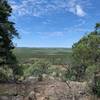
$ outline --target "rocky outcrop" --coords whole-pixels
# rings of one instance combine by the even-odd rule
[[[91,96],[88,91],[88,86],[86,82],[72,82],[74,81],[67,82],[63,82],[55,80],[44,80],[41,82],[39,82],[36,80],[32,82],[28,81],[23,83],[15,84],[0,84],[0,100],[100,100],[98,99],[94,99],[94,98],[92,99]]]

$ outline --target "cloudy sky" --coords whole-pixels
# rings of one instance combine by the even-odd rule
[[[15,45],[16,43],[18,47],[71,47],[73,43],[74,43],[80,39],[83,36],[92,30],[93,30],[94,26],[96,22],[100,22],[100,0],[8,0],[11,5],[13,9],[13,13],[11,18],[9,18],[17,24],[15,25],[17,29],[20,34],[20,39],[14,39]]]

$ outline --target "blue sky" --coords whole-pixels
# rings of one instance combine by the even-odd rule
[[[20,34],[20,39],[15,38],[14,41],[15,45],[16,43],[18,47],[71,47],[73,43],[77,42],[80,38],[89,32],[92,31],[96,22],[100,22],[100,0],[8,0],[11,5],[13,9],[13,13],[11,18],[9,18],[17,24],[15,26]]]

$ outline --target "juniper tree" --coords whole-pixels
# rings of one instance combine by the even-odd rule
[[[87,72],[91,72],[93,68],[93,72],[96,71],[98,71],[99,70],[100,72],[100,23],[97,23],[95,27],[95,30],[92,32],[88,34],[82,38],[76,43],[73,45],[73,54],[74,62],[73,66],[75,67],[73,67],[77,80],[83,79],[85,76],[87,70],[90,70]]]

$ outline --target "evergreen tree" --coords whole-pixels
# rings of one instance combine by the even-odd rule
[[[0,0],[0,68],[4,70],[5,70],[5,65],[8,65],[8,69],[9,68],[12,70],[14,78],[16,75],[16,74],[20,74],[18,73],[19,71],[20,70],[18,64],[17,66],[17,62],[16,58],[12,52],[12,51],[14,48],[14,46],[12,40],[14,37],[18,37],[18,34],[14,26],[14,23],[9,20],[10,15],[11,17],[12,9],[11,7],[6,0]]]
[[[76,76],[76,79],[79,80],[84,79],[86,72],[86,71],[89,72],[93,71],[92,74],[96,71],[100,71],[100,23],[97,23],[95,27],[95,31],[92,32],[85,36],[76,43],[73,45],[73,54],[74,62],[73,66],[74,72]]]

